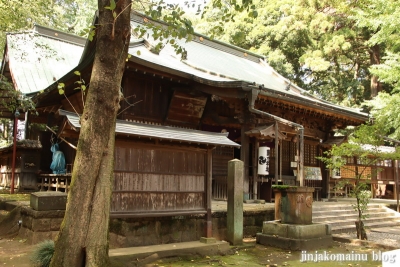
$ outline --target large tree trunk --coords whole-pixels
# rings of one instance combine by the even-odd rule
[[[114,37],[112,31],[114,19],[112,12],[104,7],[110,5],[110,0],[99,0],[99,19],[96,34],[97,39],[95,56],[91,79],[84,110],[80,119],[81,127],[80,133],[65,216],[56,243],[51,265],[53,267],[109,266],[108,253],[108,235],[110,204],[112,188],[116,115],[119,108],[120,94],[120,87],[129,44],[130,30],[130,0],[118,0],[115,11],[117,15],[123,10],[116,20]]]

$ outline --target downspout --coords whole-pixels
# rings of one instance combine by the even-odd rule
[[[304,168],[304,127],[301,125],[282,118],[263,111],[254,108],[255,102],[258,96],[259,92],[259,90],[255,89],[251,89],[251,93],[249,99],[249,111],[256,114],[260,115],[263,117],[271,118],[277,122],[287,125],[291,127],[295,127],[299,134],[300,138],[300,155],[298,165],[299,163],[299,169],[298,178],[297,178],[300,184],[298,185],[303,186],[304,186],[304,174],[303,176]]]

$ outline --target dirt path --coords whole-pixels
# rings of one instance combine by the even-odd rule
[[[30,259],[31,252],[34,250],[34,246],[31,246],[25,243],[26,240],[21,239],[17,238],[12,239],[0,239],[0,266],[28,267],[32,266]]]

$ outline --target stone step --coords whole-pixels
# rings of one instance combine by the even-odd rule
[[[359,218],[355,217],[353,218],[347,218],[341,219],[343,218],[337,218],[339,219],[328,221],[330,220],[322,221],[318,221],[318,223],[322,223],[329,224],[333,227],[337,227],[346,225],[351,224]],[[400,222],[400,218],[396,216],[388,216],[386,217],[382,217],[370,218],[363,220],[365,224],[366,223],[387,222],[389,222],[399,220]],[[315,222],[314,219],[313,222]]]
[[[313,217],[335,216],[341,216],[349,214],[356,214],[356,212],[353,208],[352,210],[332,210],[318,211],[314,211],[313,209],[312,215],[313,213]],[[367,212],[370,213],[377,213],[386,212],[386,209],[384,208],[375,208],[371,209],[368,209]]]
[[[343,203],[339,204],[335,203],[336,204],[320,205],[313,205],[313,222],[318,223],[323,223],[331,225],[332,233],[342,233],[355,231],[355,223],[358,219],[358,213],[353,208],[350,203]],[[366,227],[372,228],[377,227],[395,227],[400,226],[400,214],[382,204],[369,204],[366,212],[367,218],[363,220]]]
[[[393,220],[393,221],[373,222],[369,222],[365,221],[364,224],[367,229],[369,228],[370,229],[381,227],[399,227],[400,225],[400,220]],[[333,234],[336,234],[350,232],[356,231],[355,223],[354,220],[352,224],[341,225],[339,226],[332,226],[332,228],[331,229]]]
[[[314,216],[314,213],[313,216],[313,222],[327,222],[327,223],[331,221],[341,221],[351,219],[357,219],[358,217],[357,213],[350,213],[348,214],[342,214],[339,216],[335,215],[323,216]],[[368,212],[367,214],[366,212],[367,218],[365,219],[378,218],[382,218],[395,217],[396,219],[396,215],[393,211],[393,213],[389,212],[378,212],[372,213]]]
[[[313,207],[313,212],[318,211],[325,211],[334,210],[341,211],[345,211],[349,210],[349,211],[353,210],[352,203],[348,202],[350,203],[345,202],[347,203],[337,204],[328,204],[324,205],[314,204]],[[378,204],[369,204],[367,209],[371,209],[382,208],[382,205]]]

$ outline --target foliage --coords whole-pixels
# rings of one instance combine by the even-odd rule
[[[272,189],[283,190],[285,190],[293,188],[297,188],[297,186],[283,185],[272,185]]]
[[[324,99],[337,103],[352,106],[361,104],[364,99],[370,99],[371,93],[371,80],[375,74],[380,76],[382,82],[388,82],[385,90],[390,90],[396,79],[395,73],[390,74],[391,80],[383,74],[389,65],[395,70],[394,63],[398,66],[390,52],[398,54],[399,47],[399,15],[400,9],[397,2],[393,0],[385,1],[381,0],[375,1],[366,0],[358,1],[334,1],[330,0],[316,1],[303,1],[287,0],[261,1],[253,1],[259,15],[255,18],[250,18],[243,13],[237,12],[236,20],[225,22],[220,32],[215,32],[215,37],[266,56],[268,63],[280,73],[299,86]],[[220,23],[219,18],[214,16],[223,10],[213,10],[195,28],[205,34],[213,33],[211,29]],[[385,66],[380,67],[380,56],[383,56]]]
[[[353,174],[355,181],[349,195],[356,198],[356,203],[352,206],[358,213],[358,221],[361,221],[366,218],[365,213],[368,208],[369,199],[371,196],[367,185],[363,181],[364,178],[371,178],[370,175],[365,172],[374,166],[376,166],[379,161],[390,159],[400,159],[400,154],[398,150],[393,153],[385,152],[380,147],[384,142],[381,133],[381,129],[376,125],[361,125],[350,134],[348,143],[344,143],[339,146],[334,145],[331,150],[325,152],[326,157],[321,157],[317,158],[324,162],[331,171],[338,169],[345,170]],[[347,158],[353,159],[353,162],[358,162],[358,164],[352,165],[347,164]],[[343,181],[338,183],[337,187],[343,187],[348,183]],[[380,171],[378,168],[374,171]],[[361,227],[365,227],[360,223]]]
[[[90,25],[97,7],[97,0],[58,0],[54,1],[42,0],[34,0],[30,1],[22,0],[0,0],[0,10],[1,14],[0,19],[0,47],[4,47],[4,33],[32,29],[34,24],[55,28],[76,34],[81,35],[85,34],[85,29]]]
[[[19,91],[15,90],[10,82],[8,82],[7,78],[0,74],[0,94],[1,102],[0,104],[12,113],[19,109],[23,111],[28,111],[35,112],[35,106],[31,99],[20,93]]]
[[[36,267],[49,267],[50,265],[51,260],[54,253],[55,245],[53,240],[46,240],[36,245],[36,250],[34,250],[32,254],[31,259],[32,264]]]
[[[377,97],[372,100],[366,102],[365,105],[370,108],[370,112],[374,119],[374,123],[377,129],[380,129],[381,135],[389,137],[393,139],[400,140],[400,93],[388,94],[390,93],[380,92]]]
[[[353,207],[356,212],[361,211],[361,218],[359,219],[364,219],[368,216],[364,214],[367,211],[368,207],[369,201],[372,196],[367,184],[365,183],[361,183],[352,190],[350,195],[351,197],[355,197],[358,201],[354,204],[352,204]]]

